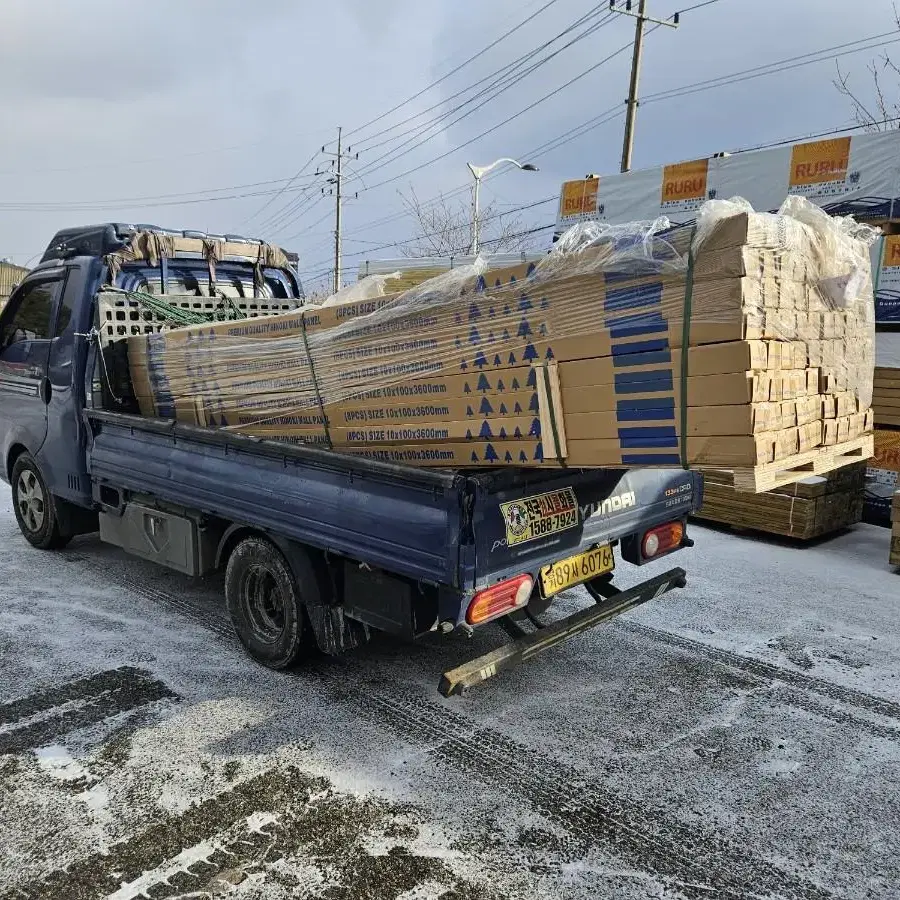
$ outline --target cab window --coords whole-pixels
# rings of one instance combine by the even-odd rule
[[[0,334],[0,353],[19,343],[27,341],[48,340],[51,335],[51,321],[54,303],[59,284],[58,280],[33,282],[24,286],[11,298],[4,312],[2,330]]]

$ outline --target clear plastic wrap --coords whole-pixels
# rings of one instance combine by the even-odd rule
[[[869,427],[874,357],[874,314],[867,245],[874,231],[845,219],[831,219],[800,198],[790,198],[778,215],[753,213],[744,200],[712,201],[701,209],[696,228],[672,227],[666,219],[619,226],[589,223],[574,226],[542,260],[496,269],[483,257],[395,295],[383,295],[383,282],[354,285],[325,305],[279,316],[182,329],[128,341],[136,396],[144,412],[284,441],[325,443],[350,452],[426,465],[664,465],[753,466],[854,439]]]
[[[400,271],[386,274],[374,274],[366,277],[341,289],[327,298],[320,306],[327,307],[345,303],[351,303],[383,297],[386,293],[385,286],[388,281],[400,277]]]
[[[574,225],[561,235],[549,254],[539,262],[533,277],[538,279],[553,277],[558,274],[566,277],[599,273],[612,274],[617,272],[633,277],[641,275],[685,273],[687,266],[687,256],[676,249],[662,234],[671,229],[670,221],[664,216],[653,221],[613,225],[597,221],[590,221]]]
[[[779,215],[807,226],[812,233],[811,244],[814,248],[820,269],[819,286],[838,308],[846,308],[865,292],[872,290],[870,248],[880,236],[880,229],[858,222],[851,217],[830,216],[822,209],[801,196],[789,196],[779,210]]]

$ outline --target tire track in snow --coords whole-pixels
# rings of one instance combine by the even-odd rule
[[[412,893],[424,883],[439,883],[442,895],[487,900],[491,894],[455,875],[440,858],[405,851],[374,854],[366,848],[367,839],[382,833],[408,810],[385,802],[361,799],[335,791],[325,778],[311,776],[292,766],[275,767],[190,807],[180,814],[170,815],[101,852],[94,853],[42,877],[0,892],[0,900],[134,900],[218,896],[249,877],[254,877],[264,896],[293,897],[332,896],[386,900]],[[306,865],[292,871],[281,866],[277,872],[269,865],[299,853]]]
[[[96,724],[106,719],[157,701],[178,699],[176,694],[147,671],[126,666],[79,678],[32,694],[22,699],[0,704],[0,754],[21,752],[52,742],[68,732]]]
[[[562,768],[556,760],[544,758],[496,731],[441,706],[393,687],[388,693],[355,677],[351,668],[339,672],[328,666],[311,670],[327,687],[378,725],[427,748],[435,760],[481,780],[524,802],[584,843],[623,858],[665,881],[674,882],[685,897],[730,900],[747,897],[747,885],[759,886],[793,900],[826,900],[832,896],[828,891],[793,873],[787,872],[745,849],[697,826],[674,820],[664,812],[651,810],[625,796],[618,795],[599,780],[585,780],[584,774]],[[114,576],[125,588],[167,605],[168,595],[115,572]]]
[[[556,758],[546,757],[488,727],[398,688],[385,692],[365,683],[338,684],[330,672],[319,671],[321,679],[343,702],[351,704],[370,720],[428,748],[427,752],[438,762],[475,777],[516,800],[522,801],[584,843],[626,860],[630,864],[674,886],[688,900],[747,900],[754,897],[778,896],[792,900],[831,900],[831,892],[798,874],[785,871],[741,844],[700,826],[680,821],[611,790],[604,782],[563,766]]]
[[[628,620],[618,619],[612,625],[633,635],[654,641],[727,669],[740,671],[759,683],[770,684],[778,701],[821,716],[838,724],[861,728],[880,737],[900,740],[900,703],[879,697],[771,663],[719,648],[657,628]],[[126,589],[154,603],[171,609],[238,646],[238,640],[225,608],[224,596],[220,607],[204,608],[190,597],[180,597],[132,577],[119,566],[114,569],[110,566],[103,569]],[[89,554],[66,552],[63,559],[96,568],[99,560]],[[854,709],[896,721],[897,725],[875,721],[853,714]],[[837,709],[821,703],[808,693],[840,704],[851,709]]]
[[[839,685],[821,678],[788,669],[769,662],[715,647],[693,639],[636,622],[620,620],[613,627],[686,652],[690,654],[763,680],[808,692],[880,716],[900,722],[900,703],[878,697],[850,687]],[[791,703],[789,692],[782,692],[778,698]],[[853,719],[854,723],[867,727],[867,720]],[[900,738],[900,731],[894,730],[892,735]]]

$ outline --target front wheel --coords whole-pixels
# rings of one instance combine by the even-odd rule
[[[274,669],[285,669],[297,663],[305,648],[304,631],[304,611],[299,589],[291,567],[277,548],[267,540],[257,537],[249,537],[240,541],[231,554],[226,568],[225,593],[228,610],[238,636],[248,653],[260,663]]]
[[[15,460],[11,475],[12,496],[15,514],[19,527],[25,538],[34,546],[41,549],[60,549],[69,542],[70,537],[61,533],[53,498],[48,490],[38,467],[33,458],[28,453],[24,453]]]

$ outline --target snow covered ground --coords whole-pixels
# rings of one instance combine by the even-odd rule
[[[144,564],[86,537],[58,555],[34,551],[20,537],[5,498],[0,519],[0,899],[322,897],[330,900],[460,898],[897,898],[900,894],[900,576],[887,566],[889,533],[867,525],[807,548],[694,527],[695,548],[676,561],[688,570],[689,587],[567,643],[459,698],[445,701],[436,692],[439,673],[504,639],[498,628],[408,646],[382,639],[353,656],[286,676],[252,664],[232,637],[218,579],[193,580]],[[623,564],[620,582],[652,576],[663,563],[640,571]],[[577,590],[559,600],[562,613],[586,601]]]

